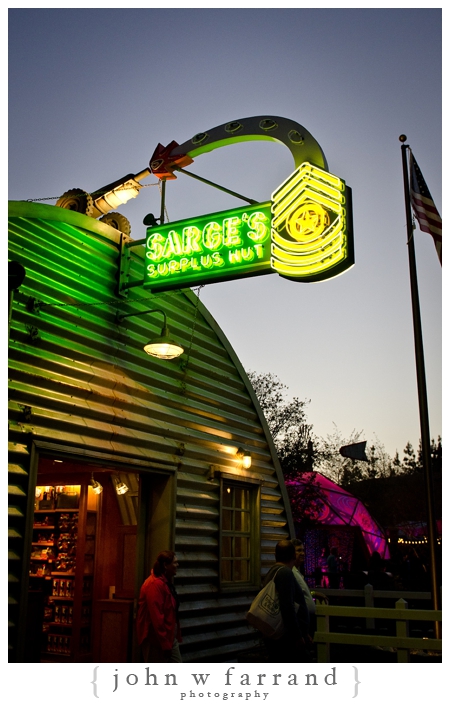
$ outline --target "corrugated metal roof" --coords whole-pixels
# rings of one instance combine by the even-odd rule
[[[208,644],[212,650],[231,650],[254,638],[242,617],[252,595],[235,596],[233,605],[210,598],[217,594],[219,496],[218,481],[207,481],[206,474],[211,463],[232,474],[238,474],[235,452],[240,445],[252,452],[252,468],[247,474],[263,484],[261,503],[262,564],[265,569],[273,560],[273,548],[277,540],[290,534],[292,527],[285,489],[267,429],[248,379],[224,334],[191,289],[153,295],[141,287],[133,288],[126,300],[115,295],[119,233],[111,227],[80,214],[50,206],[13,202],[10,208],[10,259],[19,261],[26,269],[25,282],[14,296],[9,353],[9,415],[12,440],[27,447],[31,438],[85,449],[85,453],[107,453],[131,463],[149,462],[178,468],[175,546],[182,559],[177,588],[184,598],[182,612],[186,620],[185,652],[196,660]],[[162,328],[162,319],[155,313],[125,319],[120,325],[115,315],[163,307],[172,336],[184,345],[186,353],[178,360],[162,361],[146,356],[141,347]],[[197,610],[204,610],[206,594],[216,629],[201,640],[195,629],[190,635]],[[141,246],[132,250],[131,280],[142,278],[143,250]],[[16,474],[12,487],[24,486]],[[240,627],[229,630],[227,626],[235,621]],[[22,472],[28,473],[28,465],[21,463]]]

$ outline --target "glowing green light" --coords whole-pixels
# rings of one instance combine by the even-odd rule
[[[273,194],[271,203],[257,204],[147,229],[144,284],[154,291],[193,286],[199,284],[275,272],[284,277],[301,281],[320,281],[340,274],[353,265],[353,239],[351,225],[351,191],[340,178],[306,162],[298,167]]]
[[[270,202],[241,208],[147,229],[145,260],[146,259],[144,283],[153,290],[177,288],[191,286],[203,281],[211,282],[270,272],[270,255],[271,207]]]

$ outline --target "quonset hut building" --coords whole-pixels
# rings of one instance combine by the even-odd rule
[[[156,295],[138,286],[125,300],[116,294],[120,231],[83,214],[53,206],[11,201],[9,211],[9,258],[25,268],[24,282],[10,294],[9,373],[9,661],[14,662],[135,662],[141,660],[134,636],[134,612],[139,589],[160,550],[174,548],[181,564],[175,583],[181,599],[182,649],[184,661],[226,661],[257,643],[258,637],[245,621],[245,613],[273,559],[276,541],[294,534],[286,490],[267,426],[244,370],[219,326],[189,288]],[[149,309],[164,309],[173,337],[182,342],[186,352],[177,360],[159,360],[146,355],[142,348],[151,335],[160,333],[159,315],[144,313],[118,321],[118,315],[138,314]],[[142,269],[143,247],[133,249],[131,275]],[[239,449],[251,452],[251,468],[244,468]]]

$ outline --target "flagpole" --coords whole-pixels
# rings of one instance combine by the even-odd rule
[[[428,410],[424,356],[417,275],[411,207],[407,156],[406,152],[409,147],[405,142],[407,138],[404,134],[398,138],[401,142],[405,203],[407,226],[407,243],[408,247],[414,338],[420,421],[423,465],[424,469],[426,492],[429,556],[430,562],[432,605],[434,610],[439,610],[439,591],[437,583],[436,556],[436,539],[433,488],[431,464],[431,453]],[[439,623],[435,621],[435,629],[436,637],[439,637],[440,631]]]

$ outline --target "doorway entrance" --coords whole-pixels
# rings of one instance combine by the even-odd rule
[[[41,456],[38,462],[33,519],[31,533],[28,603],[26,626],[25,662],[129,662],[140,661],[140,653],[134,637],[134,620],[140,586],[148,575],[159,551],[173,547],[175,516],[175,479],[173,474],[151,469],[138,473],[80,461],[53,459]]]
[[[125,645],[121,641],[121,661],[127,661],[130,652],[132,615],[136,566],[137,513],[139,490],[139,478],[137,474],[129,474],[87,464],[40,458],[38,467],[31,541],[25,658],[26,662],[90,662],[95,660],[99,644],[97,633],[99,601],[103,599],[119,600]]]

